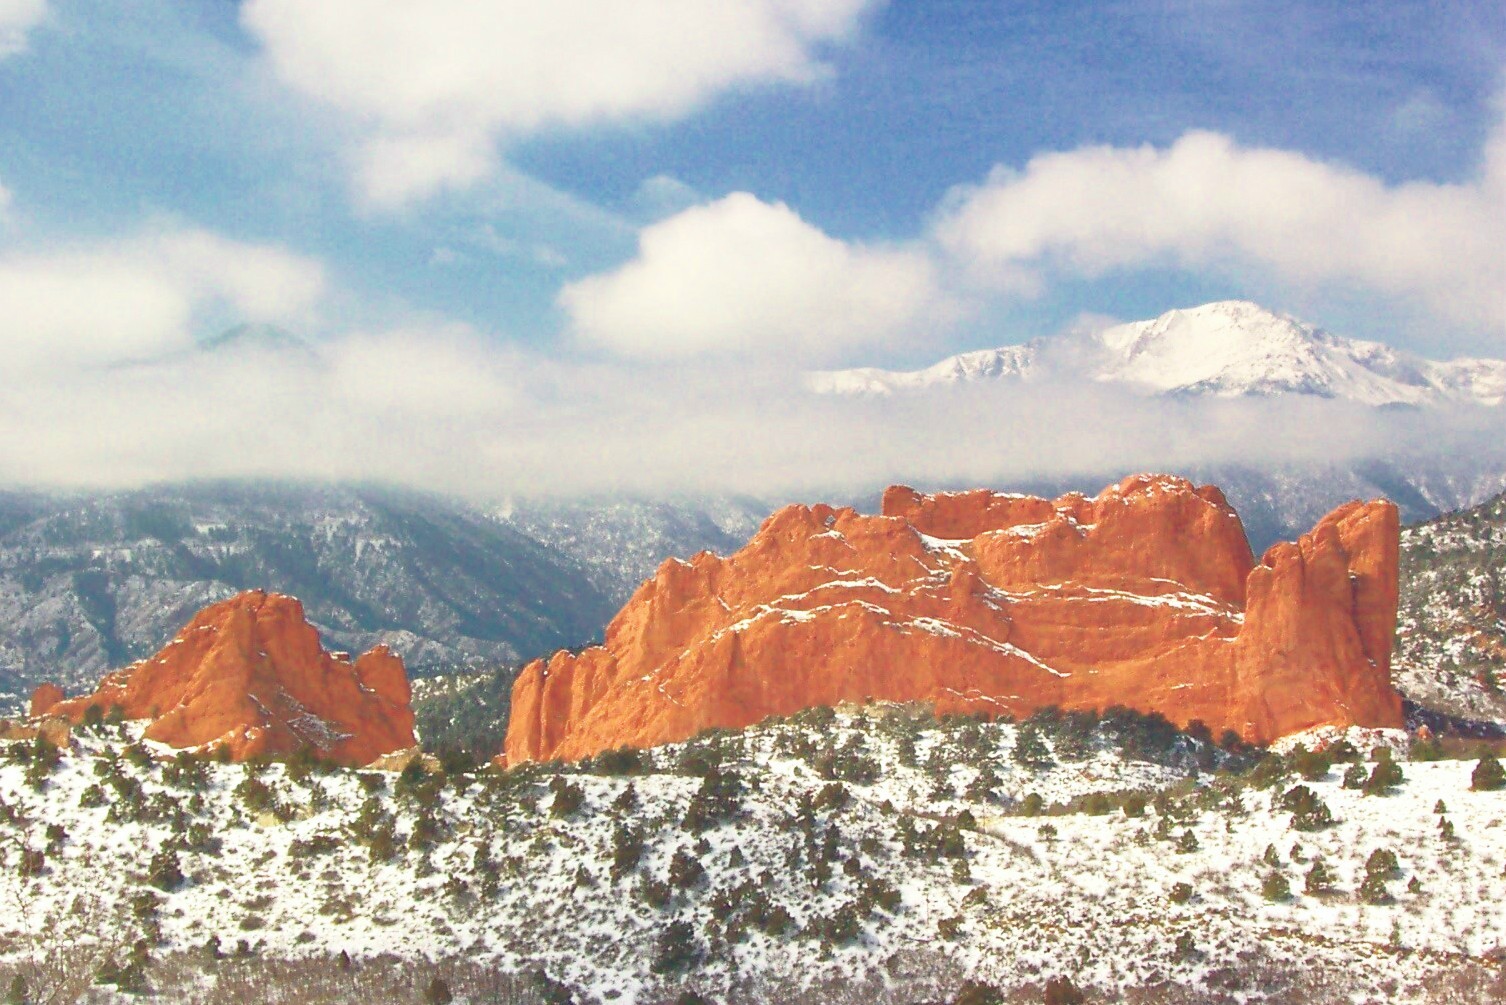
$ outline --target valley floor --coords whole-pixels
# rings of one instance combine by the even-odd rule
[[[966,979],[996,985],[1010,1000],[1039,1001],[1048,980],[1065,977],[1093,1002],[1482,1002],[1506,1000],[1506,792],[1471,791],[1472,761],[1402,762],[1403,780],[1385,795],[1344,787],[1345,763],[1304,781],[1290,763],[1225,753],[1132,715],[1093,723],[1074,716],[1016,725],[933,719],[912,707],[881,707],[802,716],[638,755],[608,755],[581,770],[556,766],[448,777],[317,770],[309,764],[225,765],[153,751],[107,729],[83,736],[56,764],[17,744],[0,766],[0,993],[21,977],[30,1001],[118,1001],[135,991],[168,1002],[430,1001],[660,1003],[694,992],[713,1002],[950,1002]]]

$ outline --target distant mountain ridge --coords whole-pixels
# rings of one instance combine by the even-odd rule
[[[524,533],[570,556],[583,565],[587,578],[615,604],[621,604],[670,556],[688,557],[703,549],[725,555],[743,546],[777,505],[751,498],[714,496],[656,499],[620,496],[564,500],[515,502],[494,510],[498,517]]]
[[[246,589],[270,589],[300,597],[321,633],[337,648],[357,651],[388,644],[421,673],[425,666],[508,662],[593,636],[614,606],[572,558],[459,501],[417,493],[369,488],[227,483],[60,497],[17,497],[0,529],[0,674],[22,684],[50,678],[72,688],[91,683],[101,672],[153,653],[200,608]]]
[[[466,666],[487,667],[489,676],[541,653],[597,640],[608,618],[667,557],[687,558],[704,549],[727,555],[746,542],[776,503],[720,497],[658,499],[618,497],[567,501],[523,501],[487,511],[444,497],[360,487],[229,483],[60,496],[0,491],[0,706],[13,705],[41,680],[57,680],[76,691],[103,673],[155,652],[197,609],[251,587],[298,595],[330,645],[356,652],[384,642],[403,656],[417,677]],[[1460,457],[1430,465],[1385,463],[1271,470],[1229,466],[1180,472],[1197,481],[1219,485],[1241,513],[1257,554],[1273,541],[1294,536],[1344,499],[1386,496],[1396,501],[1407,524],[1473,504],[1506,488],[1504,473]],[[1001,489],[1051,495],[1081,487],[1075,480],[995,485]],[[1403,550],[1403,613],[1411,590],[1430,588],[1409,572],[1409,528]],[[1464,581],[1495,573],[1470,567],[1449,575]],[[1407,697],[1429,697],[1402,678]],[[846,500],[871,510],[878,500],[859,497]]]
[[[652,500],[621,498],[571,502],[528,501],[492,511],[444,496],[372,487],[228,482],[61,495],[0,491],[0,708],[17,705],[42,680],[55,680],[72,691],[92,685],[101,674],[156,652],[198,609],[247,589],[269,589],[301,598],[320,633],[336,648],[360,652],[383,643],[402,656],[416,676],[466,666],[504,666],[596,638],[613,611],[666,556],[739,548],[766,514],[754,500]]]
[[[1351,401],[1372,406],[1398,405],[1423,406],[1457,403],[1494,406],[1506,398],[1506,360],[1485,359],[1431,360],[1378,343],[1344,337],[1246,301],[1224,301],[1168,312],[1155,319],[1031,340],[1023,344],[957,354],[920,370],[904,371],[864,368],[808,373],[807,386],[820,394],[875,396],[936,391],[955,386],[993,382],[1030,382],[1051,379],[1076,380],[1123,387],[1146,395],[1268,396],[1296,394]]]

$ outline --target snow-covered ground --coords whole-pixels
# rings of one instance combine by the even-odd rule
[[[1394,669],[1396,686],[1405,696],[1438,711],[1506,726],[1506,567],[1506,497],[1499,496],[1473,509],[1451,514],[1403,530],[1400,545],[1401,593]]]
[[[427,975],[454,961],[510,973],[543,968],[585,1002],[661,1003],[690,988],[718,1001],[890,1001],[948,1000],[964,977],[1023,992],[1063,975],[1102,1000],[1175,1001],[1433,1002],[1499,1000],[1506,910],[1506,792],[1471,792],[1472,760],[1401,764],[1406,778],[1390,796],[1343,788],[1344,764],[1314,782],[1290,776],[1262,788],[1250,776],[1202,771],[1223,755],[1153,728],[1128,741],[1150,759],[1135,760],[1099,733],[1050,726],[1035,731],[1057,763],[1031,767],[1014,756],[1020,727],[955,720],[939,724],[910,708],[818,712],[652,752],[635,775],[534,770],[426,781],[346,771],[302,776],[283,765],[175,767],[124,756],[124,737],[85,735],[37,790],[14,755],[0,765],[0,985],[18,968],[37,982],[62,955],[91,973],[109,956],[124,965],[137,939],[148,939],[146,978],[166,1000],[203,1000],[240,954],[262,960],[396,959]],[[1332,825],[1300,831],[1279,801],[1300,783],[1331,810]],[[1400,866],[1379,904],[1359,898],[1368,859],[1378,848],[1393,851]],[[1331,890],[1307,894],[1305,879],[1318,861],[1332,873]],[[1274,873],[1287,879],[1292,896],[1272,901],[1262,891]],[[267,988],[263,1001],[301,1001],[295,990]],[[228,960],[212,963],[202,948],[214,938]],[[166,866],[174,857],[185,879],[178,886]],[[1026,816],[1033,793],[1043,811]]]

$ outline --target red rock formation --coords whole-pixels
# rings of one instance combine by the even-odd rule
[[[65,695],[61,688],[52,683],[43,683],[36,688],[31,697],[29,713],[31,718],[39,718],[47,714],[58,704],[65,699]]]
[[[1341,506],[1298,542],[1276,545],[1256,565],[1238,517],[1218,490],[1166,476],[1135,476],[1090,499],[1074,494],[1051,500],[977,492],[925,496],[900,486],[886,492],[880,517],[822,505],[787,507],[770,517],[747,547],[724,560],[708,553],[664,563],[609,625],[603,646],[531,663],[516,680],[504,757],[509,761],[580,757],[621,745],[646,746],[679,740],[711,726],[739,727],[814,705],[867,700],[924,701],[941,710],[1023,715],[1048,704],[1076,710],[1123,704],[1263,742],[1319,725],[1401,726],[1401,704],[1389,681],[1389,656],[1397,609],[1397,509],[1385,501]]]
[[[204,609],[156,656],[104,677],[95,694],[56,703],[48,711],[79,721],[91,705],[106,711],[117,704],[130,720],[151,719],[145,737],[176,747],[227,746],[237,760],[261,754],[286,754],[307,746],[331,759],[348,764],[366,764],[380,756],[416,745],[409,686],[401,659],[380,645],[352,663],[322,651],[317,631],[305,620],[302,606],[295,598],[251,591]]]

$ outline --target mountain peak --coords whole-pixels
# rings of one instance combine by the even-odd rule
[[[1333,358],[1334,338],[1287,315],[1278,314],[1247,301],[1223,301],[1188,309],[1170,311],[1153,320],[1114,326],[1092,336],[1102,349],[1093,380],[1138,385],[1155,393],[1209,393],[1222,396],[1257,395],[1291,392],[1332,397],[1341,378],[1355,376]]]
[[[921,370],[900,372],[869,368],[809,374],[806,385],[818,393],[863,396],[921,392],[967,383],[1050,379],[1121,386],[1136,393],[1158,396],[1266,397],[1292,394],[1346,400],[1368,405],[1498,404],[1506,395],[1506,361],[1467,359],[1444,362],[1428,360],[1376,342],[1340,337],[1294,317],[1246,300],[1227,300],[1168,311],[1157,318],[1033,340],[1024,344],[958,354]]]

